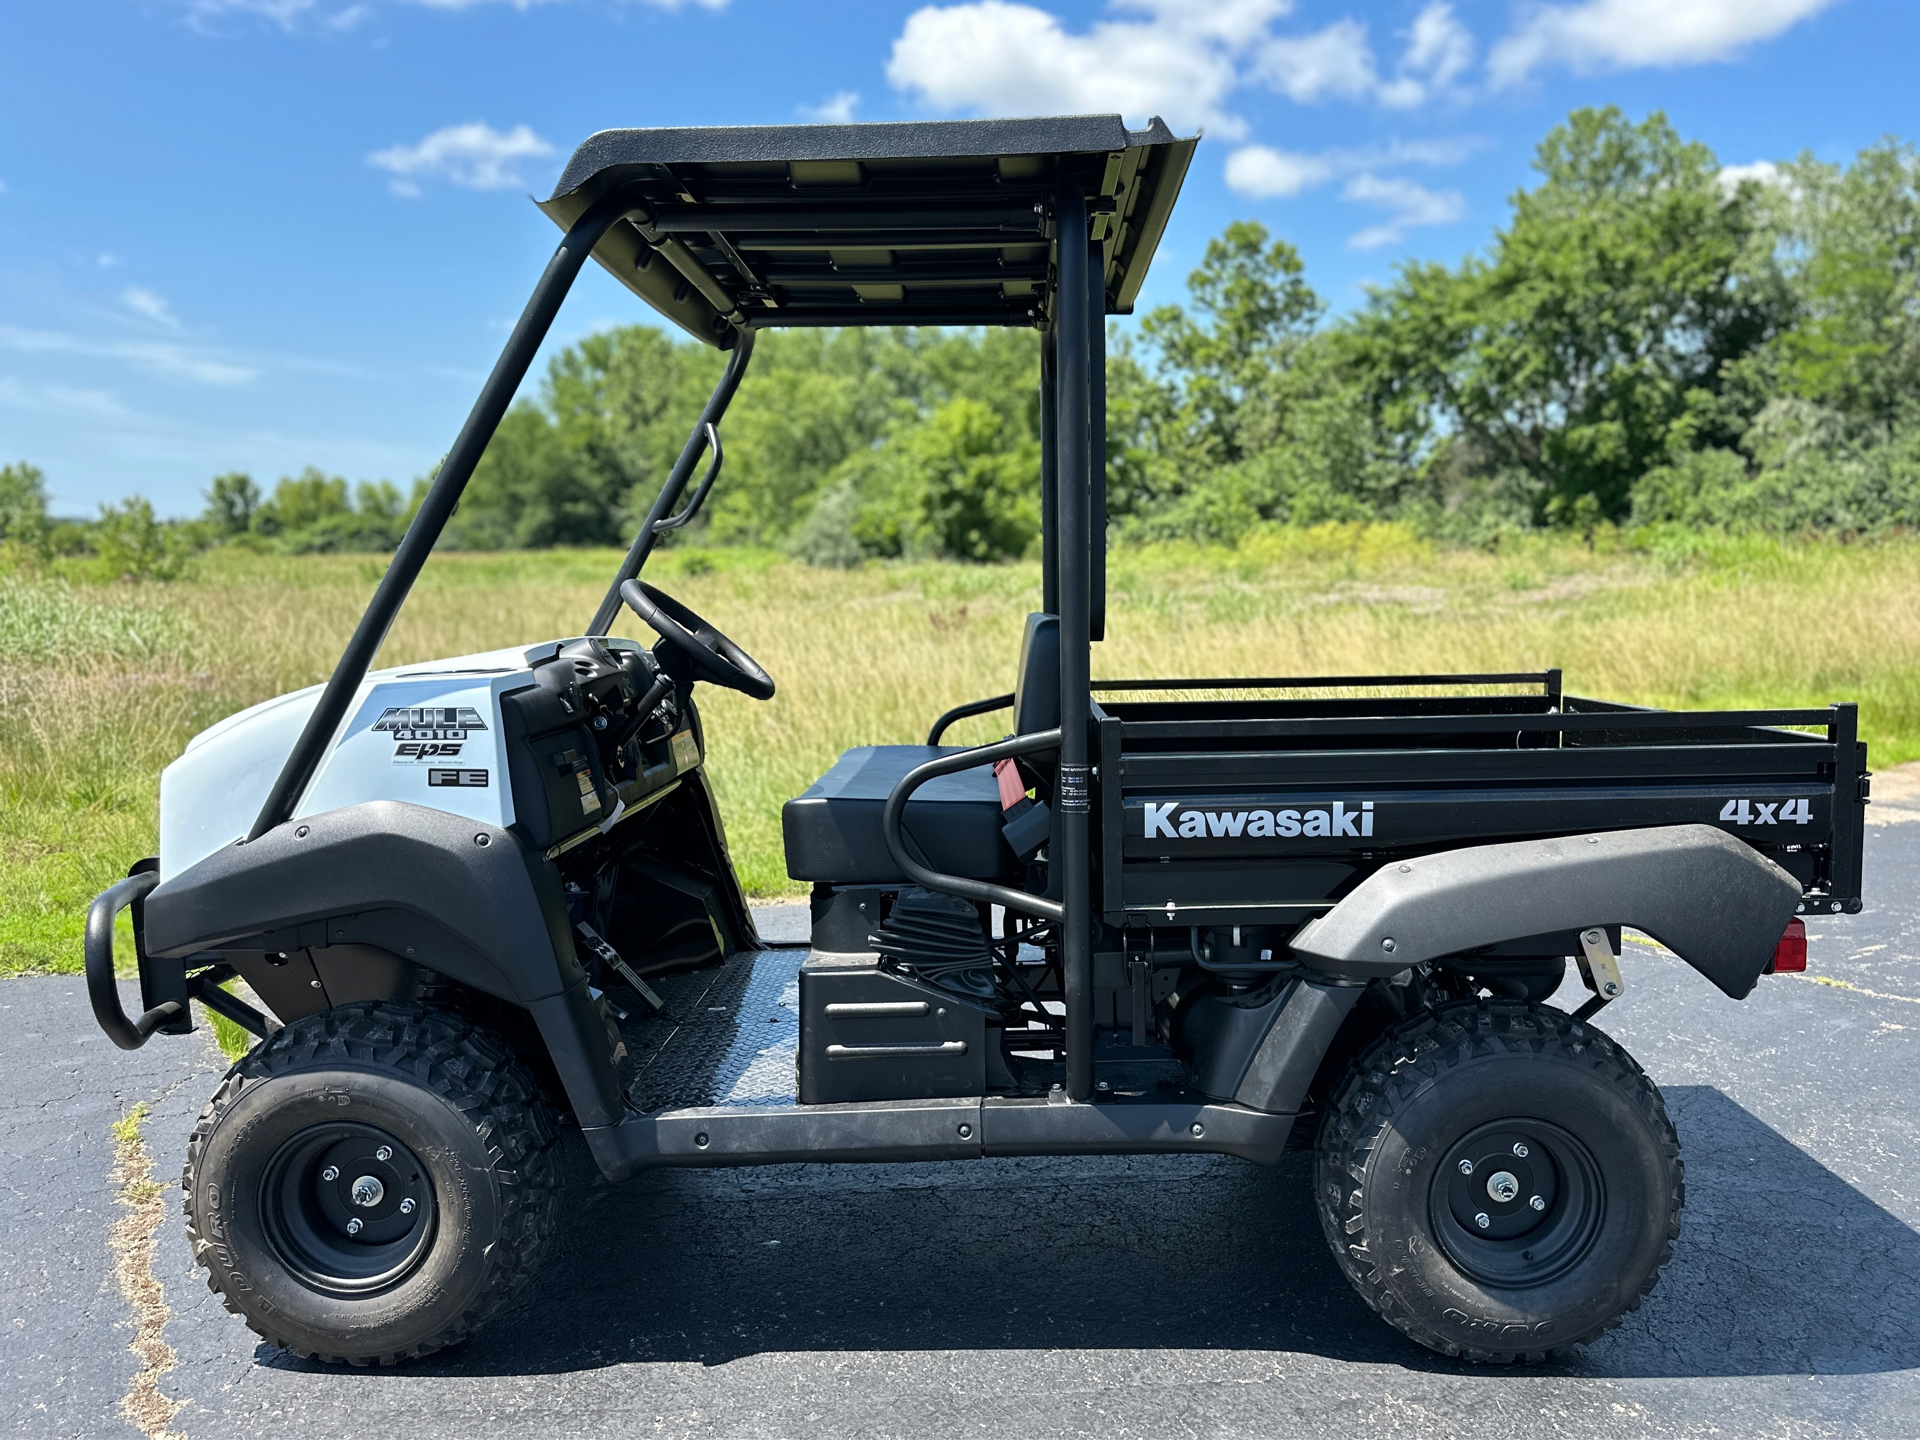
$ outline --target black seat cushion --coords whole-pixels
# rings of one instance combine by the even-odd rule
[[[793,879],[832,884],[899,884],[907,878],[892,861],[882,834],[881,821],[886,800],[899,781],[914,767],[963,747],[863,746],[846,752],[822,778],[783,808],[783,835],[789,874]],[[1001,834],[1003,819],[997,785],[990,766],[934,778],[918,789],[906,807],[903,830],[911,855],[937,871],[977,879],[1000,878],[1016,863]]]

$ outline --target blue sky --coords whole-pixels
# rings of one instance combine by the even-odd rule
[[[1920,6],[1901,0],[1132,0],[897,4],[868,0],[264,0],[15,0],[0,23],[0,459],[39,464],[63,514],[138,490],[169,514],[194,513],[213,473],[246,469],[265,485],[310,463],[351,478],[406,481],[428,469],[449,442],[557,235],[526,197],[546,193],[573,144],[608,126],[1114,111],[1208,134],[1142,301],[1175,299],[1207,239],[1233,218],[1256,217],[1301,248],[1313,283],[1341,310],[1410,257],[1455,258],[1486,243],[1543,132],[1575,106],[1614,103],[1637,117],[1657,107],[1733,167],[1809,151],[1839,161],[1887,132],[1915,134],[1912,69],[1920,54]],[[646,313],[591,266],[558,321],[552,345]]]

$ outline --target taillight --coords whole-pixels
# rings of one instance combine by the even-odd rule
[[[1800,973],[1806,971],[1807,957],[1807,940],[1804,922],[1797,917],[1790,920],[1784,933],[1777,944],[1769,969],[1770,973]]]

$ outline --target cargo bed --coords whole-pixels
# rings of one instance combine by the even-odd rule
[[[1811,710],[1663,711],[1564,694],[1558,670],[1524,674],[1095,682],[1094,716],[1099,849],[1096,859],[1098,909],[1107,925],[1298,924],[1323,913],[1371,872],[1390,861],[1465,845],[1690,823],[1720,827],[1780,865],[1803,885],[1806,910],[1858,912],[1868,775],[1852,703]],[[1379,693],[1291,699],[1285,692],[1311,689]]]

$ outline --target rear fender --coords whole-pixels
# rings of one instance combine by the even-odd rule
[[[1711,825],[1681,825],[1457,849],[1386,865],[1365,879],[1329,913],[1301,927],[1291,948],[1308,965],[1357,980],[1389,976],[1409,966],[1524,937],[1599,925],[1628,925],[1659,940],[1733,999],[1745,998],[1765,969],[1803,894],[1799,881],[1743,843]]]

